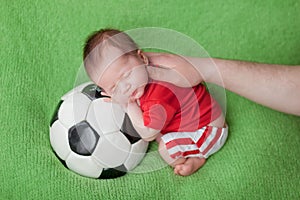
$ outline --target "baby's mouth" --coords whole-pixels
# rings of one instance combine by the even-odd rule
[[[135,98],[135,96],[136,96],[138,92],[137,93],[137,88],[136,91],[135,89],[131,95],[131,97]]]

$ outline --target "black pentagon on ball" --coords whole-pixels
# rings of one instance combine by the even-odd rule
[[[99,178],[100,179],[110,179],[119,177],[125,175],[127,172],[127,170],[125,166],[123,165],[121,165],[115,168],[108,168],[103,170]]]
[[[102,98],[106,97],[109,98],[109,96],[103,95],[102,94],[102,89],[96,85],[94,84],[91,84],[87,85],[84,89],[83,87],[82,93],[86,95],[89,99],[93,101],[94,100],[98,98]]]
[[[128,115],[127,114],[126,112],[125,115],[121,129],[121,131],[127,138],[131,144],[133,144],[141,139],[140,135],[138,133],[133,126],[131,121]]]
[[[120,177],[126,175],[128,170],[126,168],[123,164],[119,166],[114,168],[107,168],[102,170],[100,177],[99,175],[98,179],[111,179]],[[53,149],[53,152],[54,154],[63,165],[65,168],[69,169],[69,168],[64,160],[61,159]]]
[[[60,107],[63,102],[63,100],[60,100],[60,101],[57,105],[55,109],[55,111],[51,119],[50,123],[50,127],[51,127],[53,123],[57,120],[58,120],[58,112]]]
[[[80,155],[86,156],[90,156],[93,152],[98,142],[100,136],[97,133],[90,125],[87,121],[83,121],[73,126],[69,129],[68,135],[70,148],[76,153]]]

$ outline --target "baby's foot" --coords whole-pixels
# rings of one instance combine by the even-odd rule
[[[203,164],[204,166],[205,160],[206,162],[205,158],[201,158],[192,157],[188,158],[187,158],[185,162],[183,164],[179,164],[174,167],[174,173],[178,175],[185,176],[191,175],[192,174],[198,170]]]

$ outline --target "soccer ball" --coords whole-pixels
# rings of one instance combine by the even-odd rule
[[[88,82],[73,89],[63,96],[60,101],[50,123],[50,143],[55,154],[64,165],[71,170],[81,175],[88,177],[104,179],[120,177],[135,168],[142,160],[148,148],[148,143],[142,139],[133,127],[128,115],[124,112],[118,104],[105,101],[103,100],[108,97],[101,94],[101,89],[92,83]]]

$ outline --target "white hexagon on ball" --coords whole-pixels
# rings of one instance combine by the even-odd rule
[[[119,105],[114,103],[106,102],[102,99],[95,99],[91,104],[87,114],[87,121],[89,121],[92,126],[98,131],[103,133],[104,134],[115,132],[120,130],[122,125],[125,113]]]

